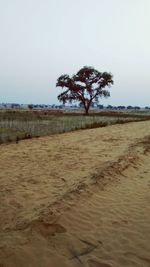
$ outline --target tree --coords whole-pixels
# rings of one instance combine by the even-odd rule
[[[132,110],[130,109],[134,109],[134,107],[133,107],[129,105],[128,107],[127,105],[127,109]]]
[[[64,92],[58,95],[58,100],[64,103],[65,104],[68,100],[71,104],[72,101],[78,101],[80,105],[84,106],[85,114],[88,115],[90,107],[94,103],[98,103],[100,98],[103,97],[109,97],[110,95],[109,91],[108,91],[104,89],[106,86],[110,87],[113,83],[112,77],[113,79],[113,77],[111,73],[104,72],[100,72],[92,67],[84,66],[86,67],[81,68],[76,74],[71,77],[68,76],[70,75],[64,74],[66,75],[61,75],[57,80],[56,86],[59,87],[65,88]]]
[[[32,105],[34,104],[28,104],[28,108],[31,110],[32,110],[34,106]]]

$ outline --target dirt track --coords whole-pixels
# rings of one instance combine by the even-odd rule
[[[150,241],[150,167],[150,123],[148,121],[81,131],[43,138],[23,141],[17,144],[1,145],[0,167],[1,165],[0,180],[0,266],[5,267],[62,267],[66,266],[74,267],[78,266],[93,267],[112,267],[129,266],[150,267],[150,261]]]

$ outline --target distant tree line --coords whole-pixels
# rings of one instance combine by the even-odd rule
[[[8,103],[2,103],[1,105],[0,103],[0,108],[8,109],[6,108],[13,109],[23,109],[28,108],[29,110],[36,109],[79,109],[84,108],[82,103],[76,104],[71,104],[67,106],[62,104],[58,105],[54,104],[50,105],[40,104],[29,104],[25,105],[21,104],[13,103],[6,104]],[[139,110],[143,109],[146,110],[150,110],[150,106],[146,106],[142,108],[143,107],[137,106],[130,106],[132,105],[126,106],[122,105],[116,106],[111,105],[105,106],[101,104],[96,103],[92,103],[91,106],[92,109],[98,109],[119,110]]]

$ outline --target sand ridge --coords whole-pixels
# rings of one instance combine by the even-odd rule
[[[2,204],[0,208],[0,253],[1,265],[5,267],[22,266],[48,266],[52,267],[65,266],[109,267],[114,266],[150,266],[150,258],[148,254],[149,249],[150,231],[149,225],[150,211],[148,203],[150,199],[149,190],[150,179],[149,158],[149,144],[150,122],[139,122],[122,125],[117,125],[103,128],[81,131],[31,140],[22,141],[18,144],[2,145],[0,160],[1,171],[0,176],[0,200]]]

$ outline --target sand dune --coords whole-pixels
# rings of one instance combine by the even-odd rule
[[[148,121],[121,125],[116,125],[103,128],[87,130],[36,139],[22,141],[17,144],[1,145],[0,166],[1,166],[0,181],[0,267],[26,267],[30,266],[43,267],[74,267],[78,266],[93,267],[116,267],[125,266],[150,267],[150,261],[150,166],[150,124]]]

